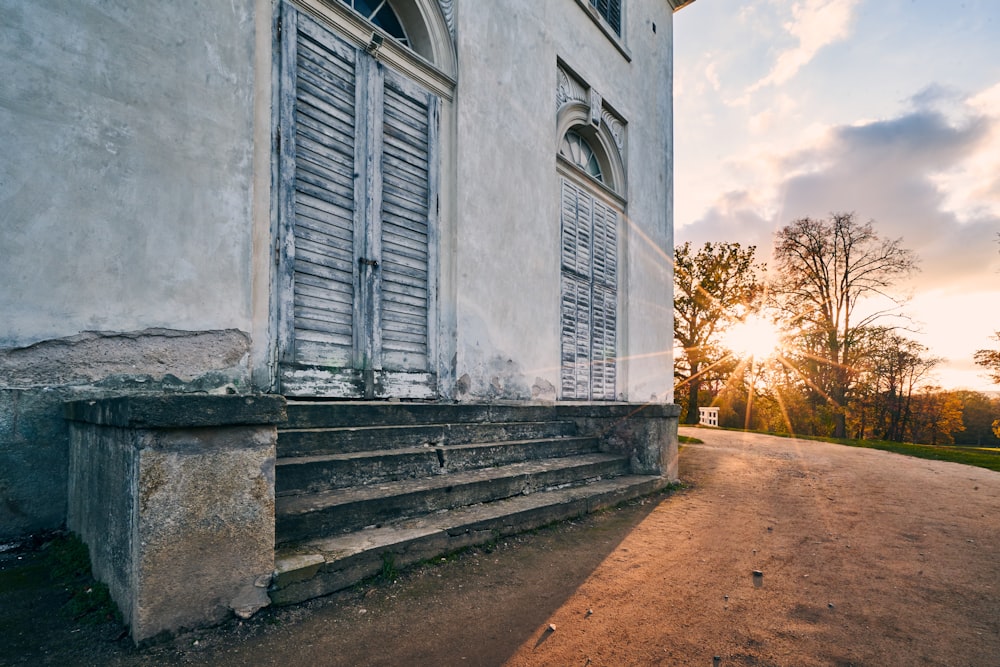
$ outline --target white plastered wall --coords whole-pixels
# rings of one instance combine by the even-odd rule
[[[552,398],[546,389],[559,386],[559,179],[556,169],[556,66],[561,59],[628,122],[626,219],[619,284],[621,306],[619,328],[619,394],[632,401],[672,401],[672,317],[669,249],[672,245],[671,86],[671,8],[659,0],[625,2],[624,55],[579,3],[521,1],[501,3],[459,2],[457,9],[459,78],[457,92],[457,194],[454,224],[457,332],[456,355],[457,394],[474,398]]]

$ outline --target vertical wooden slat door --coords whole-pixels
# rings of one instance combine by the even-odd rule
[[[592,308],[593,332],[591,352],[592,368],[591,397],[595,400],[612,400],[616,399],[617,315],[617,213],[611,208],[595,199],[593,203],[593,240]]]
[[[592,272],[591,255],[591,230],[592,200],[582,190],[567,180],[563,180],[561,196],[561,381],[563,399],[590,399],[591,295],[590,277]]]
[[[433,393],[431,316],[434,310],[432,246],[437,196],[432,167],[435,161],[437,114],[437,98],[394,72],[380,67],[382,76],[382,125],[378,152],[381,156],[379,187],[380,217],[378,222],[381,270],[378,311],[380,318],[377,334],[379,340],[382,393],[416,395]]]
[[[286,3],[282,12],[279,178],[279,322],[280,386],[287,395],[372,398],[381,397],[432,397],[436,389],[431,356],[432,277],[433,184],[437,99],[333,34],[330,29]]]
[[[617,213],[582,188],[563,178],[561,197],[561,370],[562,398],[572,400],[614,400],[616,380],[617,306]]]

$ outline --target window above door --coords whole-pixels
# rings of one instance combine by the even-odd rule
[[[444,5],[450,6],[451,0],[333,0],[291,0],[293,5],[334,29],[342,38],[374,55],[377,60],[421,84],[446,101],[453,98],[457,72],[457,56],[455,50],[451,12],[446,13]]]
[[[387,0],[339,0],[349,6],[369,22],[380,28],[393,38],[408,48],[412,48],[410,40],[399,18]]]

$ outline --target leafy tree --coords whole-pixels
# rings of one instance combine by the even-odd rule
[[[974,353],[974,359],[976,364],[986,368],[993,382],[1000,384],[1000,350],[984,349],[980,349]],[[990,338],[1000,342],[1000,329]]]
[[[683,352],[683,356],[674,367],[678,390],[686,386],[687,423],[698,423],[699,391],[702,383],[726,356],[719,348],[720,335],[733,323],[742,320],[753,308],[761,296],[763,287],[758,275],[766,267],[755,263],[755,246],[744,247],[734,242],[705,243],[697,252],[687,242],[675,249],[674,296],[674,337]]]
[[[901,246],[901,240],[884,239],[875,232],[872,221],[860,223],[854,213],[834,213],[827,219],[800,218],[777,232],[775,242],[776,276],[770,287],[773,301],[791,327],[811,336],[817,345],[816,356],[823,369],[810,379],[814,388],[828,399],[833,423],[833,435],[845,437],[847,400],[856,378],[861,336],[866,329],[894,311],[901,303],[888,293],[895,283],[909,275],[916,267],[913,253]],[[869,297],[885,297],[891,304],[890,308],[858,311],[859,302]]]
[[[955,435],[955,444],[976,446],[993,447],[1000,446],[1000,436],[995,435],[992,428],[992,423],[1000,413],[1000,398],[992,398],[984,393],[965,390],[959,390],[953,392],[959,399],[962,405],[962,419],[966,430]]]
[[[976,364],[986,368],[991,378],[994,383],[1000,384],[1000,350],[982,349],[975,352],[974,359]],[[996,437],[1000,439],[1000,418],[992,423],[992,431]],[[991,338],[1000,342],[1000,329]],[[998,241],[1000,241],[1000,234],[998,234]]]
[[[961,400],[954,392],[943,392],[940,387],[925,387],[917,397],[911,429],[911,442],[934,445],[954,443],[954,433],[964,430]]]

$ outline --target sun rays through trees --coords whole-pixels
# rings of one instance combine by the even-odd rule
[[[760,276],[765,267],[755,261],[755,246],[744,247],[737,243],[708,243],[696,250],[687,242],[674,250],[674,337],[680,352],[675,364],[676,396],[686,410],[685,423],[698,423],[699,392],[703,384],[716,384],[728,377],[734,370],[734,355],[723,346],[723,335],[733,325],[746,319],[759,305],[763,292]]]
[[[755,259],[756,249],[733,243],[708,243],[696,250],[685,242],[675,252],[675,291],[676,395],[687,423],[698,422],[698,406],[719,406],[721,425],[784,433],[940,444],[952,443],[994,446],[1000,434],[992,434],[992,415],[1000,416],[1000,400],[975,392],[947,392],[931,384],[935,367],[941,363],[926,347],[904,336],[910,323],[902,309],[907,300],[901,288],[918,267],[915,255],[898,239],[885,238],[877,232],[873,221],[862,222],[854,213],[833,213],[827,219],[798,218],[776,232],[770,271]],[[975,360],[996,376],[1000,369],[997,350],[979,350]]]

